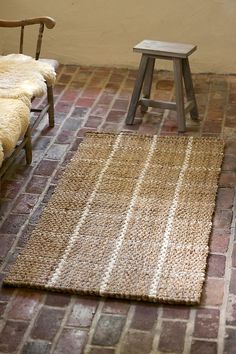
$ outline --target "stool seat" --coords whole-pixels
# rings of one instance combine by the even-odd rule
[[[134,52],[140,52],[145,54],[149,54],[157,56],[177,57],[182,58],[186,58],[191,54],[197,49],[197,46],[188,44],[176,43],[158,41],[150,40],[143,40],[143,41],[139,43],[133,48]]]
[[[197,47],[195,45],[148,40],[144,40],[133,48],[135,52],[138,52],[142,54],[138,72],[126,119],[126,124],[133,124],[136,110],[138,105],[141,105],[141,112],[144,113],[148,110],[148,107],[155,107],[165,109],[175,110],[177,114],[178,132],[185,132],[186,128],[185,115],[189,112],[192,119],[198,120],[198,112],[189,63],[188,56],[195,51]],[[175,90],[176,102],[158,101],[150,99],[154,67],[156,59],[164,59],[173,61]],[[186,103],[184,97],[184,89],[185,87],[186,99]],[[143,95],[141,98],[140,95],[143,88]]]

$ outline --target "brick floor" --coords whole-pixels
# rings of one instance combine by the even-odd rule
[[[45,354],[49,353],[64,354],[153,354],[162,353],[207,354],[236,353],[236,249],[235,226],[236,144],[236,76],[200,74],[193,76],[201,120],[200,125],[187,120],[187,135],[220,136],[226,140],[225,158],[219,184],[220,185],[210,242],[210,253],[206,279],[200,306],[196,307],[138,303],[138,302],[75,296],[22,289],[0,288],[0,353]],[[177,135],[176,113],[153,109],[142,118],[138,110],[134,126],[126,126],[124,122],[130,97],[134,83],[136,72],[126,69],[60,66],[55,92],[56,128],[49,128],[45,119],[33,134],[33,162],[31,166],[25,166],[23,153],[8,172],[1,184],[0,273],[1,281],[19,252],[24,246],[66,165],[77,149],[86,131],[92,130],[107,131],[126,131],[152,134]],[[153,94],[161,99],[173,99],[173,78],[170,72],[159,72],[154,75]],[[36,100],[39,107],[42,100]]]

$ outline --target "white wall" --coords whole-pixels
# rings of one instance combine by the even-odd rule
[[[7,0],[1,6],[1,17],[5,19],[15,19],[46,15],[54,17],[57,22],[56,28],[46,33],[43,51],[44,55],[57,58],[61,63],[90,65],[136,67],[139,61],[139,55],[132,52],[132,46],[144,39],[152,39],[197,44],[199,49],[190,57],[192,70],[196,72],[236,72],[236,0],[119,0],[43,0],[39,1],[29,0]],[[12,51],[14,40],[4,33],[5,43],[2,47],[3,51]]]

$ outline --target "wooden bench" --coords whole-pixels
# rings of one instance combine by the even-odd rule
[[[136,81],[126,119],[126,124],[133,124],[137,107],[141,104],[141,112],[145,113],[149,107],[154,107],[164,109],[168,109],[177,111],[178,132],[185,132],[186,128],[186,124],[185,117],[186,113],[190,112],[191,118],[198,121],[198,111],[192,80],[188,57],[196,50],[196,46],[187,44],[163,42],[150,40],[144,40],[138,44],[133,48],[135,52],[141,53],[141,59]],[[173,60],[175,90],[176,102],[156,101],[150,99],[152,81],[155,62],[156,59]],[[184,100],[184,85],[186,90],[187,101],[185,104]],[[140,97],[142,89],[143,87],[143,96],[141,99]]]
[[[0,177],[2,177],[14,159],[21,149],[25,149],[26,156],[26,160],[27,164],[30,164],[32,160],[31,132],[31,131],[43,117],[48,113],[49,124],[50,128],[54,126],[54,108],[53,91],[53,87],[47,84],[47,97],[45,106],[39,109],[32,108],[30,111],[37,115],[37,118],[31,123],[26,132],[23,138],[16,147],[14,151],[11,156],[6,158],[3,163],[0,169]],[[55,24],[56,24],[54,19],[50,17],[40,17],[38,18],[32,18],[23,20],[11,21],[4,20],[0,20],[0,27],[5,28],[13,28],[20,27],[19,46],[18,53],[24,54],[24,41],[25,27],[32,26],[38,26],[38,33],[36,41],[36,46],[35,53],[33,57],[37,60],[48,63],[53,66],[56,71],[58,64],[57,60],[48,59],[40,59],[40,55],[44,30],[44,28],[50,29],[54,28]]]

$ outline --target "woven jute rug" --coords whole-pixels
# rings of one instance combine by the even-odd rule
[[[211,229],[211,220],[214,209],[218,177],[223,155],[223,142],[217,138],[172,137],[143,136],[123,133],[118,134],[96,133],[89,133],[71,162],[68,166],[30,239],[5,280],[5,284],[16,286],[24,286],[83,294],[93,294],[142,300],[184,303],[199,303],[205,275],[206,262],[208,251],[208,240]]]

